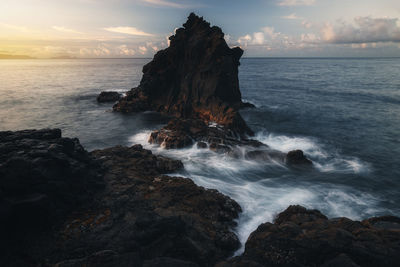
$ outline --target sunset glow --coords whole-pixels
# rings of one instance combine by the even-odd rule
[[[224,29],[228,43],[232,46],[238,45],[245,49],[245,56],[290,56],[400,56],[400,2],[395,0],[368,0],[364,1],[326,0],[281,0],[223,1],[161,0],[63,0],[58,1],[42,0],[2,0],[0,4],[0,54],[13,55],[23,55],[39,58],[66,57],[89,58],[96,57],[150,57],[157,51],[168,46],[168,36],[172,35],[171,26],[179,27],[190,11],[194,11]]]

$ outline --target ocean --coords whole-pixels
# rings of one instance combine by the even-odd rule
[[[141,77],[141,68],[151,59],[87,59],[59,60],[0,60],[0,130],[18,130],[32,128],[62,128],[64,136],[77,137],[88,151],[116,145],[130,145],[139,143],[157,153],[182,160],[186,170],[174,175],[189,177],[198,185],[219,190],[237,201],[243,210],[235,230],[243,244],[251,232],[261,223],[273,220],[274,216],[293,203],[320,210],[329,217],[346,217],[359,220],[368,217],[389,214],[400,216],[400,58],[243,58],[239,71],[239,79],[243,99],[257,106],[240,112],[256,134],[255,138],[275,149],[285,152],[295,149],[302,149],[309,158],[313,160],[315,168],[309,171],[292,170],[277,162],[257,162],[233,158],[193,147],[179,150],[165,150],[146,142],[150,132],[163,126],[169,119],[153,112],[126,115],[112,112],[112,104],[98,104],[95,97],[102,91],[107,90],[123,92],[139,84]]]

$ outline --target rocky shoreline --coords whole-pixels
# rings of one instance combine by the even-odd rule
[[[81,266],[90,267],[113,266],[178,266],[326,266],[397,266],[400,261],[400,218],[389,216],[367,219],[361,222],[343,218],[328,218],[316,210],[309,210],[300,206],[291,206],[276,216],[275,221],[262,224],[248,237],[243,254],[232,258],[241,245],[234,231],[242,209],[234,200],[216,191],[197,186],[191,179],[165,175],[178,172],[184,168],[181,161],[157,155],[139,145],[128,147],[117,146],[89,152],[84,149],[77,138],[63,138],[60,129],[0,131],[0,266],[51,266],[64,267]],[[139,86],[129,91],[123,97],[117,92],[104,92],[98,96],[98,102],[115,102],[114,111],[126,113],[148,111],[156,111],[170,116],[171,120],[165,127],[151,134],[149,142],[171,149],[177,149],[193,145],[237,158],[261,161],[279,161],[290,167],[312,168],[313,164],[300,149],[284,153],[272,149],[259,141],[251,139],[253,132],[240,115],[240,109],[253,106],[242,101],[237,77],[239,60],[244,52],[239,48],[228,48],[222,30],[192,13],[185,24],[170,38],[171,44],[167,49],[159,51],[151,62],[144,66],[142,79]]]
[[[240,245],[234,230],[241,208],[235,201],[215,190],[205,189],[194,184],[190,179],[164,175],[176,172],[184,167],[180,161],[154,155],[140,145],[129,147],[118,146],[101,150],[86,152],[76,139],[62,137],[60,129],[0,132],[0,194],[2,266],[218,266],[396,266],[400,259],[400,218],[389,216],[368,219],[359,222],[344,218],[328,219],[318,211],[293,205],[278,215],[273,223],[263,223],[252,233],[246,243],[243,255],[229,259]]]

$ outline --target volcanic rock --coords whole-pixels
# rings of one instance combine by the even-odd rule
[[[25,247],[33,246],[32,242],[45,237],[43,233],[65,220],[65,215],[91,200],[95,193],[102,189],[104,185],[101,166],[85,151],[76,138],[62,138],[60,129],[45,129],[43,130],[28,130],[13,132],[0,132],[0,257],[0,261],[7,266],[6,261],[3,257],[7,255],[12,258],[14,254],[21,259]]]
[[[176,173],[184,167],[181,161],[155,155],[140,145],[129,147],[118,146],[88,153],[82,147],[77,139],[63,138],[59,129],[15,132],[0,132],[0,204],[1,220],[0,261],[2,266],[80,266],[210,266],[230,256],[240,245],[238,238],[232,231],[241,208],[236,202],[214,190],[209,190],[195,185],[190,179],[162,175],[168,173]]]
[[[307,158],[304,154],[302,150],[295,150],[288,152],[285,158],[285,161],[287,165],[295,165],[300,166],[298,165],[307,166],[312,166],[312,161]]]
[[[122,94],[114,91],[103,91],[97,96],[97,100],[99,103],[110,102],[115,102],[119,100],[122,96]]]
[[[227,262],[220,263],[218,266],[336,266],[372,266],[397,266],[400,261],[400,218],[389,216],[369,219],[361,222],[343,218],[329,219],[317,210],[309,210],[300,206],[291,206],[278,215],[274,223],[265,223],[259,226],[250,236],[247,241],[244,254]],[[374,224],[385,221],[392,223],[384,228],[375,227]]]
[[[78,139],[62,138],[60,129],[45,129],[43,130],[29,130],[13,132],[0,132],[0,200],[1,212],[0,219],[2,223],[6,223],[13,227],[17,225],[25,227],[43,224],[46,221],[54,221],[78,205],[89,200],[94,193],[102,184],[100,168],[89,154],[81,146]]]
[[[156,53],[152,61],[143,67],[143,76],[139,86],[133,89],[114,106],[114,111],[127,112],[134,112],[151,110],[168,114],[182,119],[200,119],[206,123],[213,122],[223,126],[241,135],[253,133],[244,121],[238,111],[241,107],[248,107],[252,105],[242,102],[239,88],[238,73],[239,60],[244,51],[238,47],[229,48],[224,38],[224,34],[220,28],[215,26],[211,27],[209,23],[192,13],[183,27],[176,30],[176,34],[169,38],[171,46]]]

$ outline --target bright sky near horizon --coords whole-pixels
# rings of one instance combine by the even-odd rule
[[[191,11],[203,17],[213,25],[219,25],[225,33],[228,44],[232,46],[241,46],[245,51],[245,56],[269,57],[307,57],[311,56],[328,57],[358,57],[400,56],[400,0],[251,0],[245,1],[231,0],[63,0],[0,0],[0,54],[19,55],[27,55],[40,58],[67,56],[74,57],[151,57],[157,51],[168,46],[167,37],[173,34],[174,29],[180,27],[185,21]]]

